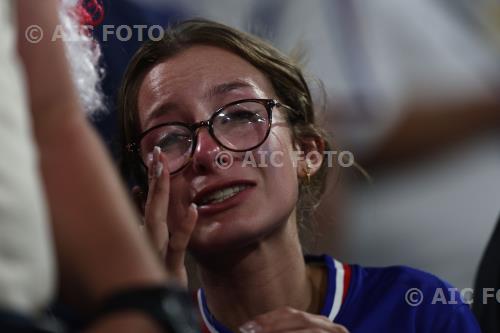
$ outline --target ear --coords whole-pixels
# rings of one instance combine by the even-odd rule
[[[141,215],[143,217],[145,213],[145,209],[146,197],[143,192],[139,186],[135,186],[132,188],[132,192],[133,200],[135,204]]]
[[[320,168],[324,159],[324,155],[325,143],[321,137],[317,136],[312,136],[310,137],[301,138],[295,145],[297,150],[303,152],[298,159],[297,164],[297,174],[299,178],[303,178],[307,177],[308,171],[310,176],[314,175]]]

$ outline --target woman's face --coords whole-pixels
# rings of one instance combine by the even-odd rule
[[[168,228],[175,232],[175,225],[182,222],[191,203],[198,203],[198,219],[190,243],[190,250],[195,254],[217,252],[233,249],[265,240],[281,231],[294,211],[298,195],[297,172],[291,158],[292,144],[290,131],[286,123],[282,108],[273,108],[273,123],[269,136],[263,144],[251,152],[258,163],[261,156],[268,156],[272,152],[278,152],[283,158],[275,158],[279,163],[273,166],[270,162],[264,167],[243,165],[244,153],[231,152],[234,162],[228,169],[222,168],[215,161],[216,154],[224,150],[210,135],[206,126],[198,130],[198,140],[191,163],[185,169],[170,178],[170,199],[168,211]],[[217,109],[231,102],[243,99],[278,99],[271,84],[260,71],[240,57],[226,50],[210,46],[194,46],[155,66],[146,76],[140,88],[138,99],[138,108],[142,131],[164,122],[177,121],[191,123],[207,120]],[[202,203],[217,191],[240,186],[246,185],[235,189],[243,190],[235,195],[218,203]]]

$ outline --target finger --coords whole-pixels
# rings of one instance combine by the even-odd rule
[[[333,325],[329,328],[325,329],[326,328],[310,327],[302,329],[291,329],[287,328],[279,330],[265,331],[267,333],[301,333],[349,333],[349,331],[344,326],[336,324],[331,324]],[[264,333],[264,331],[256,331],[255,333],[259,332],[260,333]]]
[[[255,325],[260,328],[259,332],[283,332],[297,330],[321,330],[334,333],[343,333],[348,331],[343,326],[335,324],[326,317],[324,316],[312,314],[294,309],[289,307],[283,307],[262,315],[257,316],[253,321],[245,324],[241,328],[251,327]]]
[[[153,244],[163,257],[165,256],[168,242],[168,229],[167,222],[170,182],[167,162],[165,157],[161,153],[159,147],[155,147],[153,154],[153,158],[149,165],[148,171],[149,187],[148,195],[145,207],[145,225],[152,240]]]
[[[166,267],[169,273],[181,280],[180,283],[187,283],[187,279],[185,267],[185,257],[188,245],[198,217],[197,207],[196,204],[192,203],[187,210],[186,217],[174,225],[171,225],[171,235],[168,243],[168,247],[166,259]]]
[[[273,331],[273,333],[279,333],[283,332],[290,333],[349,333],[346,328],[340,325],[335,325],[335,327],[329,330],[322,329],[318,328],[312,328],[293,330],[289,330]]]

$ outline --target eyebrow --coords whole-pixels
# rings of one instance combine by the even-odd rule
[[[147,116],[145,120],[144,127],[148,128],[149,123],[155,119],[165,115],[169,113],[174,110],[176,106],[175,103],[169,102],[165,102],[167,103],[163,103],[157,107]]]
[[[253,88],[254,86],[247,82],[239,80],[229,82],[220,84],[213,87],[209,89],[205,95],[205,99],[209,99],[220,95],[223,95],[234,90],[240,89],[243,88]]]
[[[204,96],[203,95],[204,99],[210,99],[214,97],[226,94],[234,90],[245,88],[253,88],[254,86],[247,82],[239,80],[229,82],[220,84],[210,88]],[[172,102],[165,102],[157,107],[149,114],[145,120],[145,127],[153,120],[169,113],[176,108],[176,104]]]

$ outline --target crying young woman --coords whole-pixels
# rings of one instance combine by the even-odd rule
[[[339,262],[329,255],[304,256],[299,240],[298,223],[308,223],[300,219],[310,203],[318,203],[325,186],[328,165],[324,158],[331,145],[316,121],[313,100],[300,68],[290,59],[262,40],[219,23],[198,19],[183,22],[168,29],[161,40],[146,42],[130,62],[121,88],[119,100],[125,172],[139,185],[146,228],[171,275],[183,283],[187,281],[184,259],[187,251],[194,257],[202,287],[196,293],[205,332],[354,332],[437,333],[480,332],[477,324],[467,305],[460,302],[460,296],[454,294],[455,304],[431,303],[437,289],[448,292],[450,285],[434,276],[408,267],[367,268]],[[280,163],[267,163],[263,166],[243,163],[250,153],[257,159],[280,151]],[[305,158],[293,160],[293,152],[303,151]]]

